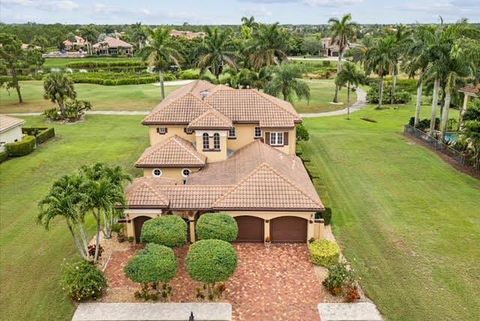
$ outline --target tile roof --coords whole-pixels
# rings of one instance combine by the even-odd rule
[[[12,128],[23,125],[25,122],[25,120],[9,116],[0,114],[0,133],[3,132],[4,132]]]
[[[158,167],[203,167],[206,162],[206,157],[195,149],[192,143],[176,135],[175,135],[167,139],[166,140],[146,149],[134,166],[141,168]]]
[[[272,96],[265,94],[254,89],[235,89],[221,85],[216,86],[204,81],[200,80],[191,83],[173,92],[163,101],[144,119],[143,124],[149,125],[156,124],[189,124],[208,110],[214,109],[228,118],[234,123],[254,123],[266,128],[290,128],[294,127],[295,123],[301,122],[301,118],[290,103],[284,101]]]
[[[189,123],[188,128],[193,129],[207,129],[211,128],[222,129],[230,129],[233,125],[231,120],[222,114],[218,111],[212,108],[212,109],[208,110],[201,115],[196,118]]]
[[[159,178],[140,178],[141,182],[152,182],[151,186],[161,197],[169,200],[168,209],[211,210],[267,210],[316,211],[324,208],[322,203],[301,161],[298,157],[285,154],[259,141],[256,141],[237,151],[230,159],[222,162],[210,163],[202,170],[192,174],[187,180],[185,185],[167,185],[163,183],[154,184]],[[136,206],[148,207],[154,196],[148,188],[138,185],[143,189],[136,194]],[[144,203],[139,202],[141,193],[147,193]],[[129,198],[128,205],[132,204]],[[137,189],[134,185],[131,189]]]
[[[130,48],[134,47],[130,44],[120,39],[114,37],[110,37],[108,36],[104,38],[104,40],[97,43],[92,46],[95,48],[106,46],[108,46],[110,48],[120,48],[118,47],[126,48]]]
[[[156,178],[155,180],[146,178],[137,178],[127,188],[126,192],[127,206],[130,208],[167,208],[169,204],[169,199],[162,193],[158,189],[159,186],[168,185],[174,185],[175,181],[167,179],[161,178]]]
[[[480,84],[476,84],[478,85],[469,85],[460,89],[459,91],[462,92],[474,95],[475,96],[476,96],[480,94]]]

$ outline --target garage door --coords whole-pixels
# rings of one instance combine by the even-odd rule
[[[290,216],[286,216],[284,217],[280,217],[270,220],[270,234],[272,242],[281,243],[306,243],[307,233],[307,227],[308,221],[302,218]]]
[[[135,218],[134,217],[134,221],[135,237],[136,243],[140,243],[140,240],[141,232],[144,222],[152,218],[145,216],[139,216]]]
[[[234,218],[236,219],[239,231],[238,233],[237,242],[264,242],[264,221],[263,219],[251,216],[238,216]]]

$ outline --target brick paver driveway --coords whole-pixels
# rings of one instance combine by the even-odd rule
[[[274,244],[266,246],[262,244],[234,244],[237,250],[239,261],[237,270],[234,275],[226,284],[226,290],[222,301],[228,301],[233,305],[234,321],[319,321],[318,311],[316,307],[322,300],[321,286],[315,275],[313,267],[309,261],[307,247],[303,244]],[[103,301],[108,302],[128,302],[135,301],[133,293],[139,287],[125,277],[123,271],[124,266],[135,252],[133,248],[125,252],[114,252],[106,269],[106,273],[110,287]],[[179,261],[179,270],[176,278],[172,281],[173,293],[172,302],[194,302],[196,290],[200,285],[189,277],[185,269],[184,259],[189,247],[185,247],[176,250],[176,254]]]

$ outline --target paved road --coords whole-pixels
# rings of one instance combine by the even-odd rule
[[[92,115],[148,115],[151,111],[87,111],[87,114]],[[300,115],[304,118],[309,118],[322,117],[344,115],[348,113],[348,107],[343,109],[329,112],[311,113],[301,113]],[[357,90],[357,100],[350,108],[350,113],[358,111],[366,106],[366,93],[363,89],[359,88]],[[38,116],[43,113],[33,112],[31,113],[9,113],[9,115],[16,116]]]

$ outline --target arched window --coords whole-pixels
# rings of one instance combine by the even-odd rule
[[[209,142],[209,137],[208,133],[203,133],[203,150],[206,150],[210,149]]]
[[[216,150],[220,150],[220,137],[219,133],[215,133],[213,136],[214,144],[214,149]]]

